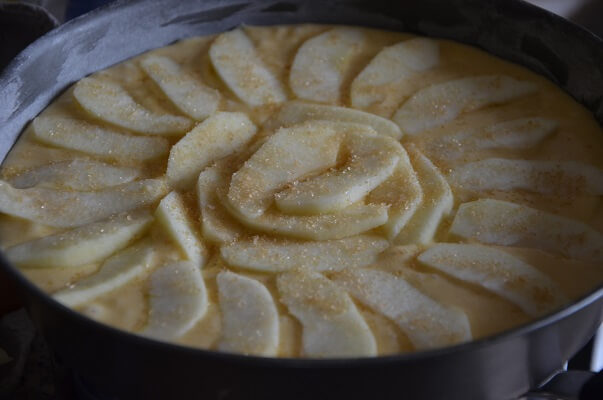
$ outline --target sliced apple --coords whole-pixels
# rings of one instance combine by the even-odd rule
[[[311,240],[319,240],[340,239],[356,235],[370,230],[385,224],[388,219],[388,205],[376,204],[355,204],[334,213],[304,216],[298,215],[289,215],[270,210],[257,218],[252,218],[239,214],[225,203],[229,212],[245,226],[263,232],[271,234],[278,234],[290,237]]]
[[[147,324],[140,333],[145,336],[166,340],[175,339],[181,336],[191,329],[207,312],[208,304],[207,292],[199,266],[189,261],[180,261],[166,264],[155,270],[149,278],[149,311]]]
[[[418,73],[432,68],[439,64],[439,47],[436,41],[425,38],[413,38],[385,48],[379,52],[354,80],[351,86],[351,106],[358,108],[366,108],[376,103],[382,103],[392,96],[410,79]]]
[[[56,227],[75,227],[103,219],[115,214],[152,204],[166,194],[168,188],[164,179],[146,179],[125,184],[94,192],[62,191],[52,189],[40,188],[16,189],[0,179],[0,212],[30,220],[39,223]]]
[[[435,245],[419,255],[418,260],[429,266],[461,280],[482,286],[517,305],[528,314],[535,317],[556,309],[569,300],[563,295],[559,286],[549,277],[532,266],[520,260],[501,250],[477,244],[463,244],[441,243]]]
[[[290,126],[311,120],[324,120],[336,122],[343,122],[359,124],[370,126],[379,134],[392,137],[399,140],[402,136],[400,129],[396,124],[389,120],[374,114],[352,109],[345,107],[308,103],[300,101],[292,101],[284,104],[276,116],[272,123],[278,127],[283,126]]]
[[[346,148],[347,160],[340,168],[332,170],[290,186],[275,195],[276,206],[283,212],[295,214],[313,214],[337,211],[361,200],[370,192],[391,176],[400,159],[400,155],[404,151],[399,142],[389,137],[350,133],[343,140],[342,147]]]
[[[202,233],[204,239],[221,244],[232,242],[244,234],[244,233],[237,221],[228,213],[221,203],[218,193],[228,187],[228,180],[230,176],[224,163],[218,162],[217,164],[207,168],[199,174],[197,186],[197,193],[201,215]]]
[[[88,77],[77,82],[73,91],[76,101],[89,113],[99,119],[120,127],[144,134],[167,135],[179,135],[188,130],[192,125],[192,121],[185,117],[166,114],[157,114],[136,103],[132,97],[118,84],[105,80]]]
[[[229,271],[223,271],[218,274],[217,279],[219,301],[222,320],[222,334],[217,348],[222,351],[265,356],[276,356],[279,343],[279,315],[272,297],[270,293],[264,285],[258,281]]]
[[[215,40],[209,50],[210,59],[216,71],[225,83],[242,101],[251,106],[261,106],[267,104],[278,103],[286,101],[287,97],[281,83],[267,67],[257,53],[253,43],[240,28],[220,34]]]
[[[425,244],[433,240],[433,238],[444,217],[450,214],[454,204],[454,200],[452,192],[448,183],[436,166],[427,158],[417,150],[415,146],[409,146],[409,152],[413,165],[420,181],[423,194],[423,199],[413,215],[397,236],[395,240],[395,244],[412,244],[414,243]]]
[[[408,337],[417,350],[436,348],[469,341],[472,337],[470,325],[466,314],[460,310],[447,307],[435,301],[415,288],[402,278],[383,271],[371,269],[346,269],[339,273],[334,279],[341,287],[349,291],[357,300],[394,321]]]
[[[141,234],[149,225],[153,219],[146,210],[141,212],[122,214],[107,220],[82,226],[69,231],[47,236],[10,247],[5,251],[9,260],[18,266],[24,268],[47,268],[76,267],[98,262],[119,250],[127,246],[130,241]]]
[[[32,122],[34,137],[39,141],[50,145],[83,152],[92,155],[112,160],[139,161],[152,160],[167,154],[170,146],[168,141],[164,138],[126,135],[109,129],[90,124],[81,120],[59,117],[38,117]]]
[[[308,100],[329,103],[338,103],[341,96],[342,84],[347,75],[348,71],[354,64],[357,55],[361,52],[365,38],[364,33],[358,29],[346,27],[338,27],[310,39],[303,43],[297,52],[290,70],[290,87],[297,97]]]
[[[209,206],[201,209],[202,223],[202,234],[205,239],[211,242],[222,244],[231,242],[244,235],[244,233],[240,226],[225,209],[220,206],[213,207]]]
[[[11,178],[10,182],[13,187],[20,188],[40,187],[58,189],[67,189],[79,191],[93,191],[131,182],[140,176],[141,171],[135,168],[114,166],[98,161],[82,159],[77,159],[73,160],[55,162],[27,170]]]
[[[265,272],[281,272],[300,267],[305,267],[315,271],[336,271],[345,268],[352,268],[365,266],[374,262],[378,254],[384,250],[390,245],[387,241],[373,236],[359,235],[344,239],[315,242],[311,241],[305,242],[296,242],[285,240],[273,240],[262,238],[256,238],[252,240],[241,240],[222,246],[220,250],[223,259],[230,265],[241,268]]]
[[[77,307],[95,298],[119,288],[136,279],[144,277],[153,263],[154,255],[154,251],[149,242],[143,242],[127,248],[117,253],[105,261],[96,273],[78,281],[67,288],[54,293],[53,296],[56,300],[70,307]]]
[[[551,119],[536,117],[529,117],[499,123],[489,126],[478,136],[476,136],[475,141],[480,148],[498,148],[521,149],[529,148],[534,146],[553,133],[559,125],[557,121]]]
[[[461,131],[435,139],[429,144],[430,152],[435,154],[440,159],[455,160],[467,155],[467,150],[496,149],[505,149],[518,150],[527,149],[537,145],[547,137],[554,133],[558,126],[558,122],[550,119],[535,117],[529,117],[496,123],[482,128]]]
[[[163,229],[189,261],[199,268],[203,267],[208,258],[208,250],[199,237],[195,226],[192,222],[183,200],[177,192],[172,192],[165,196],[161,201],[155,213],[157,220]]]
[[[158,85],[167,97],[180,111],[194,119],[198,120],[202,120],[215,113],[221,100],[220,92],[205,85],[196,78],[184,72],[178,64],[168,57],[152,55],[145,58],[140,64],[145,73]]]
[[[453,169],[449,176],[450,183],[460,188],[475,192],[483,192],[493,190],[509,191],[514,190],[524,190],[544,194],[556,194],[568,197],[585,194],[598,196],[603,195],[603,170],[596,167],[579,162],[540,161],[492,158],[465,164]]]
[[[460,205],[449,232],[459,237],[478,241],[482,243],[537,248],[577,260],[602,262],[603,258],[603,235],[584,223],[525,206],[509,202],[491,199],[482,199]]]
[[[245,146],[256,133],[257,128],[244,113],[234,112],[220,112],[208,118],[190,131],[172,147],[169,157],[166,175],[171,185],[178,188],[185,189],[193,185],[196,181],[200,172],[214,161],[240,150]]]
[[[400,152],[400,159],[392,175],[368,195],[367,202],[371,204],[380,204],[388,206],[388,221],[381,227],[389,240],[393,240],[404,227],[415,212],[424,196],[417,175],[412,167],[406,151]]]
[[[430,86],[419,91],[401,106],[392,118],[400,127],[403,133],[414,135],[426,130],[452,121],[458,117],[461,113],[476,110],[490,105],[508,102],[525,95],[536,92],[537,86],[533,83],[519,80],[503,75],[487,75],[481,76],[464,78]]]
[[[302,340],[302,347],[303,355],[307,357],[348,357],[371,356],[376,355],[377,347],[375,339],[369,327],[350,298],[342,289],[319,273],[302,269],[287,272],[277,276],[277,285],[281,300],[288,308],[290,313],[300,321],[303,327]]]
[[[263,214],[273,202],[273,197],[276,191],[286,184],[314,172],[318,172],[335,165],[341,138],[337,133],[336,124],[317,121],[312,121],[288,128],[281,128],[264,143],[232,177],[228,197],[230,204],[240,213],[249,218],[256,218]]]

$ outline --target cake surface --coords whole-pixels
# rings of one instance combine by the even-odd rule
[[[57,300],[94,319],[131,332],[188,346],[263,356],[328,358],[387,355],[443,347],[500,333],[560,309],[603,283],[603,131],[588,111],[547,80],[523,68],[462,44],[401,33],[346,26],[295,25],[267,27],[243,27],[216,35],[189,39],[133,58],[75,83],[32,121],[2,164],[0,186],[0,246],[10,260],[29,278]]]

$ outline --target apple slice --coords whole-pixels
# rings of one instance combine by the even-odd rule
[[[290,313],[300,321],[303,327],[302,340],[302,347],[303,355],[307,357],[328,357],[332,358],[370,356],[376,355],[377,347],[375,339],[369,327],[350,298],[342,289],[319,273],[302,269],[287,272],[277,276],[277,285],[281,300],[288,308]]]
[[[433,246],[418,256],[418,260],[423,263],[458,279],[482,286],[515,304],[528,314],[535,317],[545,314],[565,304],[568,300],[562,293],[560,287],[546,275],[530,265],[501,250],[477,244],[461,244],[441,243]]]
[[[286,184],[313,172],[318,172],[335,165],[341,138],[336,129],[337,124],[317,121],[311,121],[300,125],[280,129],[266,141],[232,177],[228,197],[229,204],[240,213],[249,218],[256,218],[263,214],[273,202],[273,197],[276,191]]]
[[[182,199],[178,193],[173,191],[162,199],[155,213],[158,222],[166,233],[190,262],[199,268],[203,267],[208,257],[208,250],[201,240],[185,206]]]
[[[455,119],[462,113],[476,110],[490,105],[508,102],[525,95],[536,92],[537,86],[533,83],[525,81],[520,81],[504,75],[487,75],[481,76],[464,78],[430,86],[419,91],[401,106],[392,118],[400,127],[403,133],[413,135],[434,127],[445,124]]]
[[[374,114],[345,107],[308,103],[300,101],[292,101],[284,104],[271,123],[277,126],[290,126],[311,120],[323,120],[337,122],[342,122],[366,125],[372,127],[378,134],[389,136],[395,139],[400,139],[402,136],[400,129],[396,124],[389,120]]]
[[[203,170],[199,175],[197,185],[197,194],[201,216],[202,232],[203,238],[209,241],[221,244],[231,242],[244,235],[244,233],[240,226],[226,210],[221,203],[221,199],[218,193],[224,191],[228,186],[228,180],[230,176],[226,162],[219,162],[214,165]]]
[[[452,192],[448,183],[435,165],[419,151],[413,146],[409,146],[409,152],[413,165],[420,181],[423,194],[423,199],[413,215],[395,239],[395,244],[425,244],[433,240],[433,238],[444,217],[450,214],[454,204],[454,200]]]
[[[155,270],[149,278],[149,311],[147,324],[139,334],[149,337],[166,340],[175,339],[181,336],[191,329],[207,312],[208,302],[207,292],[199,266],[187,261],[180,261],[166,264]]]
[[[290,186],[275,194],[276,206],[283,212],[295,214],[316,214],[337,211],[361,200],[370,192],[391,176],[404,150],[396,140],[388,137],[349,133],[342,142],[342,146],[346,149],[347,161],[340,167]]]
[[[459,166],[453,169],[449,176],[451,184],[460,188],[474,192],[483,192],[493,190],[509,191],[514,190],[524,190],[544,194],[553,194],[562,195],[569,198],[583,194],[599,196],[603,194],[603,170],[593,166],[578,162],[541,161],[491,158]]]
[[[351,86],[351,106],[358,108],[366,108],[376,103],[382,103],[391,97],[396,97],[395,93],[410,79],[418,73],[430,69],[439,64],[439,46],[436,41],[425,38],[413,38],[385,48],[379,52],[354,80]]]
[[[529,117],[496,123],[485,127],[457,132],[433,140],[429,145],[430,154],[435,154],[439,159],[454,160],[465,157],[468,149],[476,150],[487,149],[502,149],[521,150],[534,147],[547,137],[554,133],[558,126],[558,122],[550,119],[535,117]]]
[[[143,161],[155,159],[168,153],[170,145],[165,138],[126,135],[109,129],[90,124],[84,121],[75,119],[49,116],[50,117],[37,117],[32,124],[35,139],[46,144],[50,145],[83,152],[91,155],[113,160],[126,161]]]
[[[346,269],[339,273],[334,279],[341,287],[347,290],[357,299],[364,304],[394,321],[408,337],[417,350],[429,349],[456,344],[468,341],[472,338],[470,325],[467,316],[463,311],[447,307],[435,301],[415,288],[402,278],[383,271],[371,269]]]
[[[184,72],[178,64],[168,57],[152,55],[145,58],[140,64],[145,73],[160,87],[163,92],[176,107],[185,114],[194,119],[198,120],[202,120],[215,113],[221,101],[221,97],[218,91],[207,86],[194,77]]]
[[[146,210],[141,212],[122,214],[107,220],[82,226],[69,231],[55,234],[30,241],[8,248],[6,254],[9,260],[21,268],[64,268],[77,267],[98,262],[128,245],[128,243],[141,234],[149,226],[153,219]]]
[[[219,301],[222,320],[222,334],[218,346],[218,350],[251,355],[276,356],[279,343],[279,316],[273,299],[270,293],[264,285],[258,281],[229,271],[223,271],[218,274],[217,278]]]
[[[154,255],[154,251],[149,242],[143,242],[127,248],[117,253],[105,261],[97,272],[76,282],[68,287],[53,294],[53,297],[58,301],[68,306],[73,307],[81,306],[85,303],[125,285],[133,280],[144,277],[153,264]]]
[[[388,219],[388,205],[376,204],[355,204],[334,213],[304,216],[284,214],[270,210],[257,218],[249,218],[245,215],[239,214],[224,202],[229,212],[245,226],[263,232],[271,234],[278,234],[289,237],[311,240],[319,240],[340,239],[353,236],[370,230],[385,224]]]
[[[273,240],[257,237],[252,240],[241,240],[222,246],[220,252],[223,259],[230,265],[235,267],[265,272],[281,272],[300,267],[305,267],[315,271],[336,271],[345,268],[352,268],[365,266],[374,262],[378,254],[385,250],[389,245],[388,241],[372,236],[359,235],[343,239],[318,242],[296,242],[284,240]]]
[[[106,218],[114,214],[123,212],[142,207],[153,203],[166,194],[168,188],[164,179],[146,179],[125,184],[94,192],[62,191],[52,189],[40,188],[16,189],[0,179],[0,212],[30,220],[39,223],[56,227],[73,227],[83,225]]]
[[[260,106],[268,104],[278,103],[286,101],[287,97],[281,83],[267,67],[257,53],[253,44],[241,28],[220,34],[215,40],[209,50],[209,57],[217,73],[225,83],[242,101],[251,106]]]
[[[462,238],[475,240],[482,243],[510,246],[528,247],[537,248],[577,260],[603,262],[603,235],[584,223],[525,206],[509,202],[491,199],[481,199],[476,201],[461,204],[450,228],[450,233]]]
[[[290,87],[297,97],[308,100],[329,103],[336,103],[340,101],[342,84],[350,69],[354,64],[365,42],[365,35],[361,30],[347,27],[338,27],[310,39],[303,43],[297,52],[290,70]]]
[[[171,185],[177,188],[185,189],[193,185],[196,181],[200,172],[214,161],[242,149],[256,133],[257,128],[244,113],[234,112],[220,112],[208,118],[190,131],[172,147],[169,157],[166,175]]]
[[[417,175],[413,169],[409,159],[407,153],[402,149],[398,163],[392,175],[368,195],[367,200],[369,204],[381,204],[389,207],[388,214],[388,220],[381,228],[385,233],[389,240],[393,240],[404,227],[415,212],[423,198],[423,193]]]
[[[498,148],[521,149],[531,148],[553,133],[558,127],[558,122],[551,119],[536,117],[528,117],[497,123],[486,128],[483,133],[475,137],[476,141],[480,148]]]
[[[120,127],[144,134],[167,135],[179,135],[188,130],[192,125],[192,121],[185,117],[166,114],[157,114],[136,103],[132,97],[119,85],[109,81],[88,77],[77,82],[73,91],[76,101],[89,113],[99,119]]]
[[[131,182],[140,176],[141,171],[135,168],[114,166],[98,161],[82,159],[55,162],[27,170],[11,178],[10,182],[13,187],[20,189],[34,187],[39,187],[57,189],[67,189],[79,191],[93,191],[123,184]]]

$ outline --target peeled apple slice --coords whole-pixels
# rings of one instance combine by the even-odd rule
[[[11,247],[6,250],[6,254],[9,260],[18,266],[24,268],[49,268],[76,267],[100,261],[117,251],[127,246],[130,241],[141,234],[149,226],[153,218],[145,211],[119,215],[104,221],[82,226],[69,231],[48,236]]]
[[[192,264],[200,268],[205,264],[209,252],[199,237],[194,224],[188,214],[189,213],[180,196],[177,192],[172,192],[165,196],[161,201],[155,213],[159,224],[180,250]]]
[[[401,139],[402,135],[399,127],[391,121],[377,115],[344,107],[308,103],[299,101],[292,101],[284,104],[276,117],[275,123],[281,126],[290,126],[311,120],[323,120],[337,122],[342,122],[366,125],[372,127],[377,133],[397,139]]]
[[[144,277],[152,264],[154,252],[152,247],[147,243],[140,243],[123,250],[106,260],[101,266],[99,271],[87,277],[64,289],[53,294],[53,297],[58,301],[70,307],[76,307],[85,303],[93,299],[125,285],[135,279]]]
[[[338,27],[305,41],[298,51],[291,66],[290,79],[290,86],[297,97],[308,100],[327,103],[338,103],[341,95],[341,87],[349,69],[362,49],[365,37],[361,30],[345,27]]]
[[[418,260],[427,265],[463,281],[469,282],[482,286],[517,305],[528,314],[535,317],[551,311],[567,302],[558,285],[546,275],[535,268],[503,251],[485,246],[472,244],[459,244],[441,243],[435,245],[419,255]]]
[[[240,28],[220,34],[215,40],[209,50],[210,59],[216,71],[229,88],[244,102],[251,106],[261,106],[267,104],[284,102],[288,98],[280,82],[266,66],[257,53],[253,43]]]
[[[436,166],[413,146],[408,148],[413,165],[420,181],[423,194],[423,199],[413,215],[395,239],[395,244],[425,244],[433,240],[433,238],[443,218],[451,212],[454,204],[454,200],[452,192],[448,183]]]
[[[498,123],[485,128],[485,132],[475,138],[476,142],[480,148],[499,148],[522,149],[529,148],[534,146],[553,133],[559,125],[557,121],[549,119],[537,117],[529,117]]]
[[[271,295],[265,286],[258,281],[229,271],[223,271],[218,274],[217,279],[220,310],[222,318],[222,334],[218,347],[220,351],[267,356],[276,356],[279,343],[279,315]]]
[[[303,327],[302,340],[302,347],[303,355],[307,357],[346,357],[375,356],[377,351],[376,341],[369,327],[350,298],[342,289],[319,273],[306,270],[295,270],[281,274],[277,278],[277,285],[281,300],[288,308],[290,313],[300,321]]]
[[[386,223],[388,218],[388,206],[379,204],[355,204],[334,213],[304,216],[283,214],[279,212],[269,211],[257,218],[249,218],[229,208],[229,212],[235,216],[244,226],[271,234],[278,234],[290,237],[311,240],[320,240],[339,239],[356,235],[380,226]]]
[[[455,160],[465,156],[468,149],[474,150],[487,149],[507,149],[518,150],[527,149],[537,145],[547,137],[554,133],[558,126],[558,122],[550,119],[535,117],[528,117],[498,123],[481,128],[467,130],[447,135],[432,141],[429,149],[440,159]]]
[[[460,188],[476,192],[482,192],[492,190],[498,190],[507,191],[520,189],[543,194],[557,194],[567,196],[585,194],[598,196],[603,195],[603,170],[593,166],[578,162],[539,161],[492,158],[459,166],[452,170],[449,177],[451,183]]]
[[[185,73],[179,65],[168,57],[158,56],[148,56],[140,64],[142,68],[146,73],[161,89],[164,93],[176,107],[185,114],[196,120],[201,120],[215,113],[221,100],[221,97],[218,91],[203,84],[197,79],[190,75]]]
[[[305,267],[315,271],[336,271],[346,268],[352,268],[365,266],[374,262],[378,254],[385,250],[389,245],[388,241],[372,236],[359,235],[339,240],[297,242],[283,240],[279,241],[259,238],[252,240],[238,241],[222,246],[220,250],[222,258],[230,265],[235,267],[265,272],[281,272],[300,267]]]
[[[206,289],[199,266],[187,261],[180,261],[167,264],[155,270],[149,278],[149,313],[147,325],[140,333],[145,336],[166,340],[175,339],[181,336],[193,327],[206,313],[208,306],[208,299]]]
[[[28,170],[10,179],[11,185],[16,188],[42,187],[60,189],[60,188],[81,191],[92,191],[131,182],[140,176],[140,170],[134,168],[113,166],[108,164],[97,161],[81,159],[75,159],[75,160],[55,162]]]
[[[178,188],[185,189],[193,185],[196,181],[200,172],[214,161],[242,149],[256,133],[257,128],[244,113],[234,112],[220,112],[208,118],[190,131],[172,147],[169,157],[166,175],[171,185]]]
[[[0,212],[56,227],[75,227],[103,219],[115,214],[138,208],[154,203],[167,193],[168,187],[163,179],[146,179],[94,192],[63,191],[41,188],[15,189],[6,182],[0,180]]]
[[[406,151],[403,150],[400,154],[400,159],[391,176],[368,195],[367,199],[368,203],[388,206],[388,220],[381,228],[385,233],[389,241],[393,240],[404,227],[416,211],[417,208],[424,197],[418,178],[411,164]]]
[[[366,108],[376,103],[382,103],[389,97],[395,94],[405,82],[418,73],[432,68],[439,63],[439,47],[436,41],[424,38],[414,38],[383,49],[373,59],[353,81],[351,87],[351,106],[358,108]]]
[[[490,199],[482,199],[476,201],[465,203],[460,206],[450,229],[450,233],[462,238],[475,240],[482,243],[512,246],[537,248],[577,260],[602,262],[603,258],[603,235],[584,223],[514,203]]]
[[[281,128],[264,143],[245,163],[240,170],[233,174],[228,195],[229,202],[238,212],[249,218],[257,218],[265,212],[273,201],[273,197],[276,191],[286,184],[313,172],[318,172],[335,165],[341,139],[336,130],[336,124],[313,121],[287,128]]]
[[[49,117],[37,117],[32,123],[34,136],[37,140],[50,145],[78,151],[108,159],[124,161],[142,161],[155,159],[168,153],[170,145],[165,138],[126,135],[109,129],[90,124],[84,121],[69,118]]]
[[[369,307],[391,319],[403,330],[417,350],[429,349],[451,345],[468,341],[472,338],[471,330],[467,316],[463,311],[446,307],[427,296],[415,288],[402,278],[383,271],[368,269],[347,269],[335,276],[335,282],[348,291],[357,299]]]
[[[204,239],[221,244],[233,241],[243,234],[241,227],[226,210],[223,206],[217,192],[228,185],[229,174],[224,164],[218,162],[217,164],[207,168],[199,174],[197,186],[197,193],[201,218],[202,234]]]
[[[184,117],[166,114],[157,114],[136,103],[132,97],[119,85],[109,81],[89,77],[78,81],[74,89],[73,94],[78,103],[88,112],[95,117],[104,121],[126,129],[145,134],[166,135],[178,135],[188,130],[192,125],[192,121]]]
[[[510,77],[501,75],[488,75],[475,77],[464,78],[434,85],[421,90],[402,105],[394,115],[393,119],[400,127],[403,133],[413,135],[434,127],[453,121],[462,113],[476,110],[490,105],[508,102],[525,95],[533,93],[537,90],[537,86],[530,82],[520,81]]]
[[[276,205],[282,212],[297,214],[313,214],[337,211],[361,200],[370,192],[391,176],[400,159],[400,154],[404,151],[398,141],[388,137],[367,135],[363,134],[348,134],[341,145],[348,151],[347,162],[341,167],[303,181],[291,186],[275,195]]]

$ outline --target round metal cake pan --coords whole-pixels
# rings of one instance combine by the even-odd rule
[[[557,312],[519,328],[491,337],[447,348],[410,354],[356,359],[331,359],[323,360],[262,358],[195,349],[151,340],[97,323],[58,303],[31,283],[0,254],[1,267],[15,282],[22,294],[28,311],[61,363],[75,370],[86,387],[103,399],[154,399],[177,398],[238,399],[375,398],[508,400],[543,382],[588,341],[603,319],[603,286]],[[593,112],[600,124],[603,120],[603,43],[594,35],[558,17],[519,0],[424,0],[393,2],[384,0],[362,1],[323,1],[151,0],[147,1],[119,1],[74,20],[47,34],[24,50],[4,71],[0,79],[0,154],[4,157],[27,124],[69,85],[87,75],[154,48],[165,46],[180,39],[225,31],[242,24],[263,25],[306,23],[348,24],[411,32],[441,38],[451,39],[477,46],[493,54],[525,66],[547,77]]]

